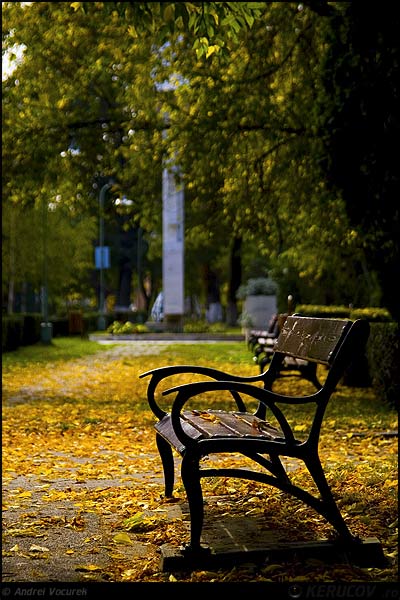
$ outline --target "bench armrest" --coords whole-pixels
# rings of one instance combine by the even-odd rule
[[[151,379],[148,385],[147,392],[148,403],[152,411],[157,418],[161,419],[167,414],[158,404],[155,398],[156,388],[161,381],[169,377],[179,374],[187,373],[204,375],[218,381],[235,381],[249,383],[263,381],[262,375],[248,376],[248,377],[231,374],[214,368],[194,365],[174,365],[157,368],[147,371],[139,375],[140,378],[151,376]],[[245,407],[240,397],[237,393],[232,393],[239,410],[245,411]],[[177,388],[170,388],[171,391]]]

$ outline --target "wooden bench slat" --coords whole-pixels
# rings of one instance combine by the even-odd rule
[[[241,435],[240,433],[232,431],[232,429],[228,427],[211,411],[204,412],[205,417],[191,413],[183,413],[186,421],[203,434],[203,437],[211,438],[222,437],[232,437],[235,435]],[[208,418],[205,418],[206,414]]]
[[[279,429],[275,428],[269,423],[255,416],[237,412],[227,412],[219,410],[208,410],[203,413],[197,414],[193,412],[183,412],[184,420],[207,437],[227,437],[231,436],[262,438],[274,439],[278,436],[281,437],[282,433]]]
[[[172,426],[170,415],[166,415],[159,422],[154,425],[155,429],[162,437],[170,442],[178,452],[184,451],[184,445],[179,439],[176,435]],[[185,432],[195,440],[203,437],[201,433],[194,427],[189,423],[182,419],[182,426]]]

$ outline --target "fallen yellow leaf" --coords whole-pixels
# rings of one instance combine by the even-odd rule
[[[32,496],[32,492],[30,491],[26,491],[19,493],[17,497],[20,498],[30,498]]]
[[[129,536],[126,532],[122,532],[117,534],[113,537],[113,541],[116,543],[121,544],[131,544],[133,543]]]
[[[75,568],[76,571],[95,571],[100,570],[103,568],[97,565],[83,565]]]
[[[29,549],[29,551],[42,552],[49,552],[49,549],[46,547],[44,547],[36,545],[31,545]]]

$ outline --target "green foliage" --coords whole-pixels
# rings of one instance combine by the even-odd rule
[[[146,325],[139,323],[133,323],[129,321],[122,322],[120,321],[114,321],[107,329],[107,333],[110,333],[114,335],[123,335],[139,333],[146,333],[149,331]]]
[[[93,249],[92,240],[97,230],[95,219],[82,215],[78,218],[63,204],[46,202],[38,197],[36,205],[25,207],[7,200],[3,201],[2,222],[3,242],[2,265],[2,281],[3,295],[7,295],[9,282],[13,282],[14,290],[21,292],[26,281],[38,293],[46,278],[51,299],[55,305],[65,304],[65,299],[68,294],[77,293],[90,296],[91,292],[88,284],[90,272],[93,268]]]
[[[158,70],[160,82],[177,72],[182,73],[185,84],[178,86],[172,95],[165,98],[171,126],[171,151],[182,165],[190,201],[190,212],[187,216],[188,244],[200,244],[197,254],[204,252],[204,240],[217,244],[224,226],[223,236],[243,238],[243,254],[261,258],[287,293],[296,292],[303,302],[317,299],[321,303],[346,301],[364,303],[366,295],[361,266],[363,255],[359,237],[349,226],[341,197],[327,189],[325,178],[320,169],[321,142],[315,134],[315,91],[319,86],[318,57],[321,53],[320,19],[306,8],[299,10],[290,3],[267,4],[265,18],[253,24],[252,30],[241,37],[241,44],[231,52],[229,64],[221,66],[220,61],[195,62],[182,41],[167,49],[164,68]],[[287,278],[285,273],[293,273],[293,280]],[[203,223],[208,223],[203,237]]]
[[[300,314],[304,316],[317,317],[344,318],[350,318],[350,307],[341,306],[309,305],[298,304],[295,309],[295,312]]]
[[[236,334],[240,333],[240,332],[239,328],[234,325],[232,326],[229,325],[221,322],[218,322],[214,323],[210,323],[209,325],[211,334],[212,333],[219,333]]]
[[[384,308],[374,307],[369,307],[367,308],[352,308],[350,311],[350,319],[354,320],[363,318],[368,320],[370,322],[388,322],[393,320],[388,310]]]
[[[130,334],[134,332],[134,324],[128,321],[124,323],[123,323],[119,321],[115,321],[108,327],[107,328],[107,333],[116,334]]]
[[[41,314],[20,314],[16,315],[2,315],[2,352],[15,350],[20,346],[24,346],[37,343],[40,339],[40,325],[43,320]]]
[[[23,316],[2,316],[2,352],[15,350],[21,345],[23,337]]]
[[[322,317],[347,318],[352,320],[361,319],[366,319],[370,322],[385,322],[392,321],[391,315],[387,309],[378,307],[356,308],[343,306],[331,305],[327,306],[323,305],[306,305],[300,304],[296,306],[296,312],[305,316]]]
[[[185,319],[183,329],[184,333],[208,333],[212,334],[221,333],[231,333],[232,329],[228,328],[224,323],[209,323],[203,319],[193,319],[195,320]],[[146,324],[134,323],[129,321],[123,322],[115,320],[107,329],[107,332],[116,335],[143,333],[148,333],[149,329]],[[156,323],[154,329],[152,326],[152,331],[157,329]],[[160,331],[164,331],[163,328],[160,327]]]
[[[271,278],[263,277],[257,278],[249,278],[246,284],[242,284],[239,288],[237,292],[237,299],[244,299],[250,295],[274,295],[278,292],[278,287],[276,283]]]
[[[210,323],[203,319],[197,319],[195,320],[185,320],[184,325],[184,329],[183,329],[185,333],[202,333],[209,332],[211,327]]]
[[[322,62],[320,96],[316,105],[318,114],[317,119],[324,134],[326,180],[331,190],[339,191],[344,201],[349,220],[363,241],[366,262],[369,272],[376,272],[382,292],[382,305],[388,308],[396,321],[400,320],[400,305],[396,288],[392,283],[399,278],[400,248],[400,214],[398,209],[399,187],[400,182],[397,162],[392,151],[398,137],[399,107],[396,85],[400,75],[400,47],[398,33],[400,26],[400,14],[397,7],[393,4],[383,11],[376,11],[376,6],[369,3],[335,3],[340,7],[335,17],[326,21],[324,53]]]
[[[149,331],[148,327],[143,323],[136,323],[135,327],[136,329],[136,333],[148,333]]]
[[[192,320],[188,319],[185,319],[183,329],[184,333],[209,333],[213,334],[224,333],[238,333],[233,329],[228,327],[225,323],[219,322],[214,323],[210,323],[203,319],[196,319]]]
[[[391,322],[385,323],[372,323],[367,348],[367,355],[370,374],[373,386],[380,398],[398,411],[400,407],[399,403],[400,399],[400,329],[399,324]]]
[[[226,56],[226,51],[232,43],[237,43],[239,39],[239,33],[252,27],[255,19],[259,18],[265,8],[265,2],[210,2],[204,3],[182,2],[155,2],[133,3],[127,8],[125,2],[115,2],[109,9],[106,2],[100,9],[111,14],[116,10],[129,22],[128,32],[131,37],[136,38],[157,31],[157,41],[160,46],[169,40],[175,34],[190,32],[194,38],[193,48],[197,58],[206,57],[221,53]],[[75,10],[88,10],[85,6],[90,3],[75,2],[71,4]]]
[[[262,258],[275,280],[303,303],[379,305],[381,301],[379,262],[370,258],[383,238],[387,242],[378,249],[384,256],[395,247],[382,218],[372,237],[352,221],[353,214],[362,215],[363,194],[357,189],[344,197],[334,175],[327,179],[327,164],[341,155],[327,133],[338,136],[355,118],[347,119],[345,98],[353,93],[353,79],[345,73],[363,73],[357,91],[362,106],[363,75],[373,74],[369,84],[374,87],[394,49],[383,50],[376,61],[363,61],[361,50],[353,62],[350,31],[361,15],[350,15],[352,3],[303,3],[3,3],[3,35],[5,52],[24,46],[24,57],[3,84],[4,200],[8,206],[36,204],[42,197],[66,206],[72,216],[97,216],[97,192],[100,179],[115,176],[115,194],[122,192],[135,199],[134,207],[126,210],[124,227],[140,224],[151,241],[151,260],[143,268],[154,278],[161,256],[161,174],[163,161],[169,157],[181,165],[185,187],[185,257],[191,280],[187,287],[199,287],[202,264],[218,266],[223,285],[227,286],[229,253],[232,239],[243,239],[243,256]],[[354,166],[365,182],[370,181],[366,161]],[[331,98],[324,83],[332,81],[332,69],[338,83]],[[115,224],[116,207],[109,204],[106,219]],[[382,205],[391,223],[392,209]],[[383,130],[393,131],[388,117]],[[64,238],[67,248],[72,232]],[[337,127],[331,127],[332,114]]]

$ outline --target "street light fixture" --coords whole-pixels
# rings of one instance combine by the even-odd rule
[[[133,200],[129,199],[124,195],[122,198],[117,198],[115,201],[115,205],[118,206],[120,205],[125,206],[132,206],[133,204]]]

